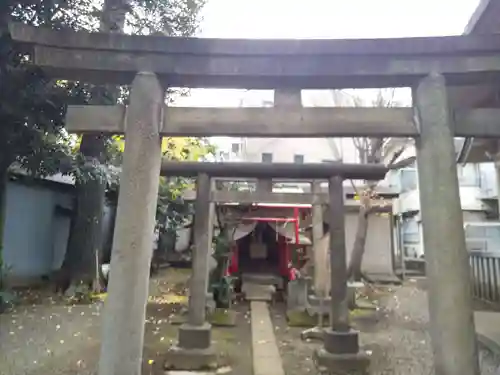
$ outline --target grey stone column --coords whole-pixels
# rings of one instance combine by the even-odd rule
[[[368,368],[369,360],[367,356],[359,351],[359,341],[358,332],[351,329],[349,322],[349,313],[347,293],[347,272],[344,205],[343,180],[340,176],[332,176],[329,181],[329,207],[330,263],[331,293],[330,320],[331,324],[330,328],[325,330],[323,338],[325,347],[315,352],[315,361],[320,370],[335,374],[364,374]]]
[[[162,123],[162,112],[164,105],[164,93],[154,73],[138,73],[133,82],[130,97],[130,104],[127,111],[126,142],[121,177],[108,287],[109,293],[105,304],[103,320],[101,352],[99,366],[99,375],[138,375],[141,371],[146,311],[151,257],[152,253],[152,239],[154,230],[161,159],[161,138],[159,133]]]
[[[206,320],[206,311],[209,267],[211,255],[214,207],[210,202],[211,188],[210,177],[206,174],[198,174],[196,185],[195,219],[194,224],[194,245],[192,265],[192,273],[190,281],[190,287],[187,323],[183,324],[179,329],[178,345],[171,348],[166,358],[166,367],[181,370],[197,370],[213,366],[215,359],[215,353],[211,344],[211,326]]]
[[[317,281],[316,272],[315,270],[319,268],[325,266],[321,262],[321,258],[319,255],[320,251],[319,246],[320,241],[324,234],[323,231],[323,206],[315,202],[312,206],[312,233],[313,247],[312,245],[313,253],[313,262],[311,262],[313,266],[313,271],[310,273],[313,275],[315,288],[319,286]],[[321,193],[321,185],[320,181],[313,181],[312,186],[312,191],[313,195]],[[324,298],[327,296],[319,296],[318,297]]]
[[[330,316],[331,326],[331,330],[337,332],[347,332],[350,330],[349,323],[349,313],[347,299],[347,270],[346,251],[345,228],[344,197],[342,182],[342,178],[335,176],[329,180],[329,196],[330,202],[329,206],[330,242],[330,264],[331,306]]]
[[[428,291],[431,335],[436,375],[478,375],[479,371],[473,313],[469,263],[466,248],[456,166],[452,119],[449,110],[444,76],[437,74],[432,74],[422,80],[414,91],[413,95],[420,135],[416,142],[421,211],[427,276],[429,287]]]
[[[197,188],[197,198],[195,204],[194,243],[194,248],[192,264],[192,273],[190,281],[188,324],[192,326],[200,326],[206,323],[206,296],[208,285],[208,266],[211,253],[211,237],[209,227],[211,211],[210,198],[210,179],[208,175],[204,174],[198,175],[196,184]]]
[[[326,301],[328,297],[319,282],[317,270],[325,266],[321,256],[320,241],[324,234],[323,231],[323,205],[313,202],[312,209],[312,250],[309,256],[307,271],[308,276],[314,286],[314,295],[307,296],[309,302],[317,306],[318,321],[316,326],[306,330],[301,333],[301,338],[304,340],[312,340],[310,339],[322,340],[324,332],[324,317],[325,313],[324,308]],[[312,192],[316,200],[317,194],[321,193],[321,181],[312,181]]]

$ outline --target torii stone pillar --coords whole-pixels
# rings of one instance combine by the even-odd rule
[[[323,264],[320,264],[321,257],[317,256],[320,251],[319,247],[319,243],[324,234],[323,228],[324,224],[323,213],[323,208],[322,204],[318,203],[313,203],[312,208],[312,224],[313,254],[313,263],[312,261],[313,269],[312,273],[314,280],[314,285],[317,286],[316,280],[315,273],[318,268],[324,266]],[[313,195],[321,194],[321,181],[313,181],[312,186],[312,191]]]
[[[99,375],[139,375],[141,370],[144,335],[144,326],[148,296],[149,273],[152,254],[151,239],[154,231],[161,160],[161,138],[159,134],[162,123],[162,111],[164,104],[164,92],[159,83],[155,74],[142,72],[137,75],[132,84],[125,134],[126,140],[120,186],[111,260],[111,269],[108,287],[109,293],[105,304],[103,320],[101,352],[99,366]]]
[[[324,312],[323,307],[327,298],[327,290],[323,289],[323,288],[318,277],[318,270],[325,266],[321,252],[322,250],[320,242],[324,234],[323,231],[323,206],[319,203],[313,203],[312,208],[312,253],[308,262],[308,268],[307,272],[308,276],[312,276],[312,280],[314,287],[314,294],[319,303],[318,321],[317,326],[306,330],[301,333],[301,337],[303,340],[312,339],[323,339],[324,328],[323,325]],[[321,194],[321,181],[313,181],[311,188],[313,195]]]
[[[199,174],[196,183],[197,189],[195,207],[194,236],[194,248],[192,266],[192,274],[190,279],[188,315],[187,323],[183,324],[179,329],[178,344],[170,349],[166,356],[165,367],[180,370],[198,370],[215,366],[215,352],[211,344],[211,326],[206,320],[206,309],[208,282],[209,263],[211,255],[214,207],[210,201],[211,187],[210,177],[206,174]]]
[[[349,312],[347,290],[347,272],[344,205],[343,178],[339,176],[334,176],[329,179],[329,204],[330,266],[331,293],[330,318],[331,326],[325,330],[323,335],[324,347],[315,352],[314,360],[319,370],[334,374],[365,374],[369,365],[369,356],[359,351],[359,341],[358,332],[351,329],[349,322]]]
[[[436,375],[479,375],[479,370],[475,330],[473,316],[469,261],[466,248],[456,166],[452,119],[449,111],[445,78],[438,74],[432,74],[422,80],[413,92],[413,98],[421,137],[416,139],[421,211],[427,276],[429,287],[428,291],[430,322],[430,332],[433,350]]]

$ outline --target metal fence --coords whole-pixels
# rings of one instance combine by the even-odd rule
[[[473,251],[469,253],[469,258],[471,269],[472,292],[475,298],[489,302],[496,303],[500,303],[500,253],[485,252]]]

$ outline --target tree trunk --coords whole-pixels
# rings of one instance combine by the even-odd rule
[[[75,208],[68,247],[63,265],[68,277],[70,277],[72,282],[77,284],[84,283],[96,291],[101,288],[97,282],[99,275],[100,261],[101,257],[102,235],[102,221],[104,202],[104,197],[106,185],[101,181],[97,179],[91,179],[82,184],[77,184],[76,189]]]
[[[66,272],[73,282],[82,283],[93,285],[92,289],[100,289],[99,281],[102,240],[102,221],[105,197],[106,182],[99,179],[89,179],[82,183],[77,183],[76,190],[76,201],[75,214],[64,264]],[[103,32],[115,32],[122,33],[125,22],[125,16],[129,8],[128,0],[106,0],[103,6],[100,29]],[[105,158],[106,146],[106,137],[101,134],[83,134],[80,151],[88,161],[95,160],[102,164],[106,162]],[[117,87],[104,87],[97,87],[92,94],[91,103],[96,104],[107,104],[111,101],[116,101]]]
[[[359,210],[358,219],[357,229],[352,251],[350,260],[347,272],[347,278],[356,281],[361,281],[363,277],[362,268],[363,257],[365,252],[369,221],[369,211],[366,207],[362,205]]]

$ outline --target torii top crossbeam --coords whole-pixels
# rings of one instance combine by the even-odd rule
[[[463,84],[483,82],[500,77],[500,35],[474,35],[443,37],[351,40],[233,40],[147,36],[139,36],[52,30],[12,23],[10,30],[13,39],[34,47],[36,64],[52,72],[59,78],[63,78],[123,84],[129,84],[138,70],[155,72],[166,85],[177,87],[216,87],[273,89],[286,87],[308,89],[356,88],[413,86],[418,80],[432,72],[437,72],[446,76],[448,84]]]

